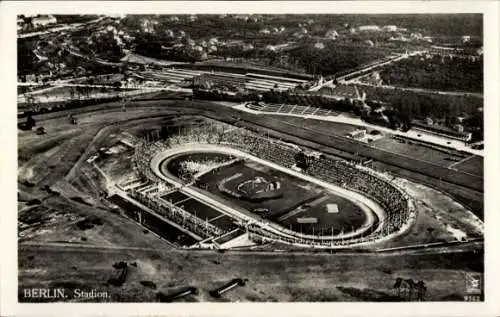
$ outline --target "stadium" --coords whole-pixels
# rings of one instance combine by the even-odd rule
[[[154,214],[188,232],[196,241],[191,247],[225,248],[231,240],[243,240],[253,243],[277,242],[297,247],[320,248],[341,248],[358,247],[397,236],[409,228],[415,213],[410,196],[387,177],[366,167],[342,160],[312,155],[294,145],[214,120],[187,127],[163,140],[151,141],[138,139],[135,147],[133,160],[140,177],[134,182],[115,186],[112,191],[144,207],[139,213]],[[306,153],[308,168],[298,168],[296,162],[297,153]],[[144,216],[134,215],[135,219],[142,223]]]

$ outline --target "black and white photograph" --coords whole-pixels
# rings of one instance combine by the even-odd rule
[[[153,1],[148,12],[110,12],[93,7],[93,13],[21,10],[15,13],[15,56],[6,62],[16,65],[17,102],[2,105],[17,112],[16,132],[12,132],[17,169],[10,185],[16,203],[7,212],[17,219],[11,244],[17,267],[13,277],[18,287],[9,294],[18,304],[49,303],[156,303],[168,310],[169,305],[209,303],[436,302],[485,302],[486,285],[496,279],[485,274],[485,235],[488,213],[498,213],[498,205],[485,203],[499,193],[487,171],[487,157],[498,151],[486,132],[498,135],[498,120],[486,129],[487,109],[500,107],[484,97],[490,70],[486,52],[497,37],[485,36],[487,21],[485,11],[455,12],[448,1],[449,12],[385,12],[337,10],[297,12],[280,11],[235,12],[223,9],[207,13],[187,8],[170,12],[165,2],[158,12]],[[484,188],[487,177],[494,188]]]

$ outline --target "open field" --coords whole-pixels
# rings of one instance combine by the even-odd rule
[[[252,162],[240,162],[204,175],[200,179],[196,185],[215,195],[223,195],[226,200],[262,217],[272,219],[285,227],[300,232],[311,234],[338,234],[343,229],[345,231],[361,227],[366,220],[366,216],[362,210],[352,202],[325,190],[315,185],[310,184],[284,173],[276,171]],[[224,185],[233,190],[240,184],[258,177],[269,178],[276,177],[284,188],[282,196],[259,201],[252,201],[241,199],[221,193],[218,187],[221,181],[229,179]],[[335,204],[339,212],[328,212],[328,204],[332,208]],[[306,223],[308,218],[314,223]]]
[[[250,211],[255,209],[264,208],[269,211],[268,216],[271,217],[279,215],[292,209],[306,201],[313,199],[318,196],[321,192],[319,188],[304,188],[300,185],[299,181],[288,175],[274,170],[267,170],[266,167],[260,166],[259,170],[253,168],[255,163],[251,161],[250,165],[245,162],[239,162],[232,165],[206,174],[201,177],[195,185],[205,189],[213,194],[218,195],[222,194],[218,187],[219,183],[226,179],[225,186],[231,190],[235,190],[238,185],[246,181],[259,177],[266,179],[276,177],[280,180],[284,189],[282,197],[278,197],[260,202],[256,202],[237,198],[230,195],[224,195],[225,198],[241,206]]]
[[[111,298],[103,301],[129,302],[156,301],[156,292],[170,293],[183,287],[192,286],[199,288],[199,295],[185,297],[182,301],[305,301],[392,301],[404,299],[397,297],[392,287],[397,277],[425,281],[428,290],[424,300],[436,301],[441,300],[462,301],[465,294],[464,276],[466,272],[483,272],[481,253],[466,252],[426,254],[344,255],[321,255],[287,254],[231,253],[219,254],[215,252],[178,252],[157,248],[129,249],[125,246],[109,249],[91,248],[84,246],[25,246],[21,245],[19,253],[19,284],[21,288],[30,287],[62,286],[70,290],[76,288],[89,289],[93,288],[109,292]],[[238,288],[217,299],[211,298],[207,292],[237,277],[248,278],[247,286]],[[124,285],[118,288],[109,285],[105,282],[118,274],[112,265],[120,261],[135,263],[137,267],[131,266]],[[156,290],[141,285],[140,281],[152,281],[156,286]],[[24,301],[20,293],[20,301]]]
[[[410,157],[417,158],[421,160],[447,167],[451,164],[458,162],[464,158],[466,154],[454,153],[450,153],[453,151],[443,149],[442,151],[411,142],[411,141],[389,137],[385,137],[372,143],[375,147]]]
[[[317,131],[321,131],[336,135],[343,136],[358,129],[358,127],[349,124],[339,123],[332,124],[332,122],[325,121],[313,119],[306,119],[298,117],[288,117],[269,115],[269,117],[284,122],[289,125],[294,126],[298,125],[304,127],[311,128]]]
[[[327,196],[317,198],[322,201],[309,208],[297,208],[289,213],[300,212],[280,221],[284,228],[290,227],[294,231],[312,234],[324,235],[346,233],[362,226],[367,217],[362,210],[358,208],[346,199],[339,197],[331,198]],[[318,222],[314,224],[308,223],[300,223],[300,218],[316,218]],[[327,209],[329,204],[336,205],[338,209],[338,213],[328,213]],[[314,204],[315,200],[309,204]]]

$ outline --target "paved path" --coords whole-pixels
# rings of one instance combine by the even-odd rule
[[[357,77],[352,79],[346,80],[344,79],[346,78],[358,75],[364,75],[367,71],[371,71],[378,68],[391,64],[400,60],[405,59],[409,57],[425,53],[425,51],[414,51],[407,54],[400,54],[391,58],[386,58],[382,60],[370,63],[371,64],[365,65],[362,69],[357,69],[347,74],[336,77],[337,81],[343,83],[347,83],[351,81],[356,79]],[[319,91],[322,87],[327,86],[333,84],[334,79],[326,81],[323,83],[313,87],[308,90],[311,91]]]
[[[330,256],[349,256],[380,257],[402,255],[434,254],[457,253],[468,252],[484,248],[484,241],[474,241],[448,243],[448,242],[406,246],[394,248],[385,249],[377,251],[360,253],[347,250],[343,251],[336,251]],[[110,246],[98,245],[94,245],[86,243],[56,242],[45,241],[28,241],[17,244],[20,251],[27,250],[42,250],[62,252],[68,251],[85,253],[92,252],[121,252],[125,251],[146,252],[158,252],[158,248],[152,248],[114,245]],[[228,255],[251,256],[259,255],[278,256],[296,256],[300,255],[317,257],[318,256],[329,256],[330,254],[326,252],[294,251],[292,252],[280,252],[277,250],[262,251],[249,249],[242,250],[228,249],[224,253]],[[167,252],[184,254],[187,253],[208,254],[218,254],[217,250],[172,248]]]

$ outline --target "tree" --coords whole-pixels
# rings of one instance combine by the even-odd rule
[[[77,99],[80,100],[81,100],[82,94],[82,87],[78,86],[76,86],[74,87],[77,95]]]
[[[411,301],[417,284],[415,283],[413,279],[409,278],[411,279],[406,279],[405,282],[407,283],[409,288],[408,299]]]
[[[306,154],[303,152],[298,152],[295,156],[296,166],[304,170],[306,170],[309,166],[308,158]]]
[[[69,123],[75,125],[73,124],[77,124],[77,122],[75,118],[74,118],[72,114],[69,114],[68,119],[68,121]]]
[[[30,129],[35,126],[36,126],[36,123],[35,118],[34,120],[31,113],[29,114],[28,114],[26,123],[26,127]]]
[[[39,127],[38,129],[37,127],[36,134],[38,135],[42,135],[46,133],[45,129],[43,128],[45,127]]]
[[[159,135],[160,139],[164,140],[167,139],[168,139],[169,135],[168,127],[166,125],[162,125],[161,129],[160,127]]]
[[[393,289],[397,289],[397,295],[400,296],[401,288],[403,280],[402,278],[398,277],[395,282],[393,286]]]
[[[420,280],[417,284],[417,300],[421,301],[424,299],[427,288],[424,281]]]

